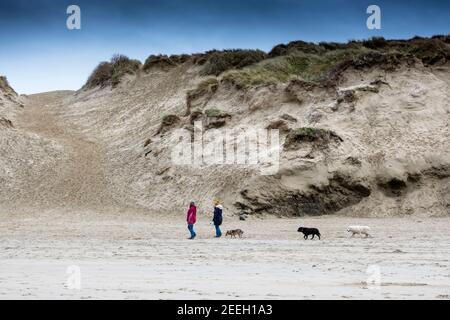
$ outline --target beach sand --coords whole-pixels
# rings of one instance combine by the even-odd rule
[[[288,219],[252,217],[246,221],[240,221],[235,217],[226,217],[223,230],[239,228],[245,231],[243,239],[220,238],[215,240],[213,227],[209,223],[209,217],[200,216],[196,227],[198,236],[194,241],[189,240],[183,214],[172,216],[119,212],[107,214],[92,212],[69,212],[50,210],[38,214],[27,213],[15,215],[2,213],[0,223],[0,299],[284,299],[448,299],[450,295],[450,218],[362,218],[328,217]],[[350,237],[345,228],[351,224],[370,225],[374,238]],[[299,225],[320,228],[322,240],[306,240],[296,231]]]

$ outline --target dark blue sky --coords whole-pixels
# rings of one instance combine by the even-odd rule
[[[0,74],[6,75],[13,86],[19,93],[31,93],[59,89],[78,89],[85,81],[91,71],[100,61],[109,59],[114,53],[121,53],[143,61],[148,55],[162,53],[170,54],[199,52],[212,49],[235,48],[259,48],[267,51],[277,44],[294,40],[319,41],[343,41],[381,35],[387,38],[409,38],[416,35],[450,34],[450,0],[426,0],[395,1],[381,0],[226,0],[108,0],[104,1],[90,0],[0,0]],[[366,8],[371,4],[380,5],[382,12],[382,30],[368,30],[366,26]],[[67,30],[66,25],[66,9],[71,3],[81,7],[82,30]]]

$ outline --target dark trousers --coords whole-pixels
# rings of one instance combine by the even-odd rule
[[[219,225],[215,225],[216,233],[216,237],[221,237],[222,233],[220,229],[220,226]]]
[[[188,230],[189,230],[191,235],[191,239],[195,238],[196,234],[194,230],[194,225],[192,224],[188,224]]]

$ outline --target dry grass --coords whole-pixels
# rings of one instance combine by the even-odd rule
[[[313,82],[319,82],[326,78],[333,68],[343,61],[354,60],[363,52],[368,51],[364,49],[357,50],[351,49],[349,50],[337,50],[328,52],[322,55],[303,53],[297,53],[286,56],[278,57],[266,60],[256,65],[240,70],[232,70],[225,73],[222,77],[222,82],[231,84],[239,89],[262,85],[267,85],[287,82],[292,79],[299,78]]]
[[[101,62],[94,70],[89,77],[86,83],[83,88],[88,89],[98,87],[98,86],[103,87],[110,86],[110,85],[114,87],[118,85],[123,77],[128,74],[135,74],[139,70],[141,66],[141,62],[137,60],[130,59],[126,56],[117,54],[113,56],[109,62]]]

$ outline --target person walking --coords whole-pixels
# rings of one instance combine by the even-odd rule
[[[197,209],[193,200],[192,202],[191,200],[189,208],[187,212],[187,219],[188,229],[191,235],[189,239],[192,240],[196,237],[196,234],[194,230],[194,225],[196,222],[196,213]]]
[[[215,199],[214,202],[214,211],[213,222],[215,227],[216,233],[216,238],[220,238],[222,234],[221,230],[220,229],[220,225],[222,224],[223,220],[223,208],[218,199]]]

